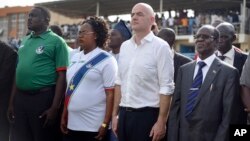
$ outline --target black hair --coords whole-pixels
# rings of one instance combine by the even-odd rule
[[[38,9],[40,9],[42,14],[42,15],[47,22],[49,23],[51,18],[51,16],[49,10],[47,8],[40,6],[36,6],[33,8]]]
[[[63,37],[63,35],[62,31],[60,27],[56,25],[51,25],[49,28],[55,33],[59,36],[62,37]]]
[[[84,21],[81,23],[83,24],[87,23],[91,25],[92,28],[96,34],[96,43],[98,47],[103,48],[105,47],[106,42],[108,38],[108,27],[106,22],[102,19],[98,17],[93,16],[88,18]]]

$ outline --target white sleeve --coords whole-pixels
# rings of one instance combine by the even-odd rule
[[[159,93],[161,94],[168,95],[173,94],[174,90],[174,80],[173,82],[174,74],[174,70],[173,55],[168,44],[162,44],[162,45],[157,52],[157,66],[158,76],[160,88]]]
[[[110,57],[109,57],[106,64],[103,69],[103,81],[105,89],[107,89],[114,88],[116,75],[117,75],[117,69],[118,71],[117,63],[114,57],[112,56]]]

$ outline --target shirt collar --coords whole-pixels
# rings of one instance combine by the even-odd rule
[[[234,52],[235,54],[233,46],[228,52],[223,55],[224,56],[229,59],[232,60],[233,60],[234,56]],[[218,51],[218,56],[222,56],[222,55],[220,51]]]
[[[153,39],[155,35],[154,35],[152,31],[146,35],[141,41],[141,45],[142,44],[145,42],[151,42]],[[134,35],[132,39],[131,37],[132,42],[135,43],[135,37]]]
[[[47,37],[47,34],[51,32],[51,30],[49,29],[39,35],[34,35],[34,34],[33,30],[29,36],[29,38],[39,38],[37,37],[44,39],[48,38]]]
[[[203,60],[201,60],[198,56],[196,64],[197,66],[197,63],[201,61],[205,62],[208,67],[210,68],[211,65],[216,57],[216,56],[217,55],[213,54],[207,58]]]

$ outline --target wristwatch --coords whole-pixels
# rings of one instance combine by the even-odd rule
[[[102,123],[101,125],[104,129],[105,127],[106,129],[107,125],[106,123]]]

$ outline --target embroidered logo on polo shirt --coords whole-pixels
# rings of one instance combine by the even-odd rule
[[[44,46],[41,46],[37,48],[36,51],[37,54],[42,54],[45,48]]]

